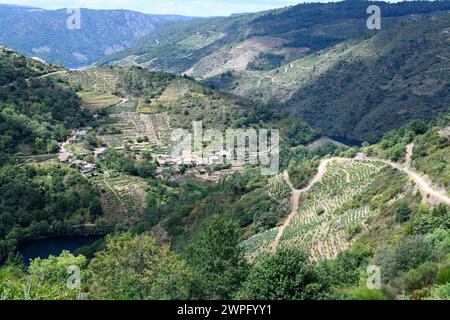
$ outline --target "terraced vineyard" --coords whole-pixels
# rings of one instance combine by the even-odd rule
[[[345,239],[345,228],[353,223],[363,222],[368,216],[376,214],[365,207],[358,207],[346,210],[339,215],[336,213],[364,191],[367,186],[374,180],[376,175],[385,165],[381,163],[372,161],[341,161],[331,163],[323,179],[312,187],[311,191],[301,198],[297,215],[286,228],[280,242],[280,246],[289,245],[299,245],[309,249],[312,260],[330,259],[335,257],[350,246],[351,242]]]
[[[93,91],[85,91],[78,94],[82,99],[83,105],[93,112],[112,106],[114,106],[120,103],[122,99],[116,96],[112,95],[108,93],[101,93]]]
[[[108,222],[116,222],[123,221],[129,224],[133,224],[141,218],[142,211],[145,207],[145,198],[146,194],[145,190],[147,186],[146,182],[142,178],[134,177],[116,173],[106,173],[96,177],[92,180],[101,192],[102,204],[105,211],[105,216]]]
[[[94,68],[96,69],[76,70],[71,70],[64,74],[58,74],[57,77],[62,78],[70,83],[80,84],[83,90],[89,90],[99,92],[108,93],[112,93],[116,91],[116,88],[120,78],[121,69],[104,68]]]
[[[290,195],[291,194],[291,190],[290,188],[285,181],[282,174],[280,174],[276,176],[269,179],[267,188],[268,190],[268,194],[272,197],[276,199],[281,199],[286,197]]]
[[[262,253],[269,251],[278,232],[278,227],[259,233],[246,240],[242,244],[242,248],[247,254],[248,259],[252,260]],[[291,189],[283,178],[283,174],[280,174],[269,179],[266,187],[265,188],[268,194],[272,199],[272,201],[278,203],[278,210],[287,213],[292,209],[287,203],[288,199],[291,195]]]
[[[121,112],[113,115],[117,120],[116,125],[123,133],[101,136],[109,144],[116,147],[123,145],[124,140],[132,139],[142,137],[148,137],[148,143],[161,147],[166,146],[170,139],[170,129],[168,116],[164,113],[156,114],[146,114],[134,112]]]
[[[374,181],[376,174],[386,165],[380,162],[374,161],[341,160],[331,162],[325,174],[321,180],[312,186],[311,190],[301,196],[297,214],[285,229],[280,241],[279,246],[301,246],[310,252],[311,259],[315,261],[335,258],[337,254],[347,249],[353,241],[346,238],[346,228],[353,224],[363,224],[368,217],[378,214],[365,206],[355,205],[350,205],[357,196],[362,194],[369,184]],[[242,246],[251,260],[258,255],[265,252],[269,252],[277,234],[278,227],[256,235],[243,242]]]
[[[262,254],[270,252],[273,243],[278,232],[279,227],[277,227],[255,235],[252,237],[246,240],[241,243],[241,247],[245,253],[246,256],[249,261],[253,261],[257,257]]]

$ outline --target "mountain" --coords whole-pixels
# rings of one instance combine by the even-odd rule
[[[60,68],[45,64],[38,60],[27,58],[5,47],[0,45],[0,163],[9,162],[11,158],[18,156],[30,156],[49,153],[58,150],[58,143],[64,140],[68,135],[70,130],[83,124],[87,116],[81,109],[81,101],[75,93],[65,86],[45,76],[57,72]]]
[[[387,133],[377,144],[351,148],[329,142],[301,120],[261,103],[216,90],[189,77],[135,67],[109,67],[69,70],[24,56],[6,47],[0,46],[0,261],[0,295],[1,299],[143,299],[306,300],[371,299],[449,299],[450,187],[450,117],[447,112],[431,121],[416,120]],[[257,165],[233,166],[218,163],[198,166],[170,159],[170,129],[189,127],[194,120],[202,120],[207,128],[223,130],[233,128],[281,128],[279,173],[264,176]],[[372,62],[377,54],[389,62],[397,75],[390,82],[412,81],[411,89],[428,94],[439,92],[438,83],[416,87],[416,73],[401,79],[403,65],[408,65],[408,51],[428,49],[415,67],[443,66],[439,52],[445,52],[438,41],[445,40],[447,20],[445,16],[433,18],[434,25],[426,19],[396,27],[363,40],[353,40],[342,43],[342,51],[331,49],[319,50],[315,56],[334,54],[350,65],[363,57]],[[51,257],[43,254],[26,264],[20,255],[25,243],[38,244],[44,238],[45,253],[64,236],[64,241],[88,235],[105,237],[77,250],[51,252]],[[85,276],[82,286],[73,290],[67,286],[67,269],[76,265]],[[383,55],[395,49],[405,56],[402,64]],[[371,270],[381,271],[373,289],[368,289]],[[389,69],[369,75],[382,84]],[[213,143],[205,136],[204,147]],[[411,35],[402,34],[404,26]],[[383,49],[374,49],[381,41]]]
[[[448,32],[450,1],[411,1],[392,4],[382,2],[344,1],[339,3],[319,4],[303,4],[286,8],[242,16],[186,22],[174,28],[169,26],[145,38],[145,43],[101,60],[98,64],[127,65],[139,65],[154,70],[164,70],[192,76],[209,84],[215,88],[273,105],[305,119],[308,123],[327,135],[345,137],[354,140],[376,142],[385,133],[414,119],[431,119],[442,112],[446,112],[449,101],[449,77],[446,63],[449,57]],[[366,25],[368,5],[379,5],[382,12],[382,29],[375,32],[367,29]]]
[[[69,29],[67,23],[72,13],[68,13],[66,9],[50,10],[20,6],[0,5],[0,42],[29,56],[36,56],[51,62],[73,67],[88,65],[97,60],[112,53],[122,50],[131,46],[139,39],[153,32],[163,25],[191,19],[186,17],[171,15],[153,15],[123,10],[100,10],[80,9],[81,22],[80,29]]]
[[[382,137],[384,133],[405,124],[414,119],[432,119],[438,115],[447,112],[450,101],[450,71],[447,66],[450,56],[449,33],[450,14],[445,14],[401,23],[386,29],[364,40],[350,40],[274,69],[266,71],[256,71],[244,70],[218,76],[206,81],[214,86],[238,95],[271,103],[301,117],[314,127],[319,128],[328,136],[344,136],[355,140],[375,142]]]

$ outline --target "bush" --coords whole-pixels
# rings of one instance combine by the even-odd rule
[[[430,285],[434,282],[439,269],[437,264],[432,262],[427,262],[414,269],[410,270],[403,275],[401,282],[403,287],[407,292],[411,292],[415,290],[421,289]]]
[[[378,290],[376,289],[372,290],[365,287],[360,287],[355,289],[354,289],[347,293],[346,298],[352,300],[387,300],[387,298],[383,292],[382,290]]]
[[[433,216],[441,217],[445,217],[447,214],[447,209],[445,205],[443,204],[439,204],[438,206],[434,208],[432,212]]]
[[[432,244],[425,240],[424,236],[405,236],[407,237],[400,238],[396,244],[392,245],[388,245],[380,249],[375,255],[372,263],[381,267],[382,273],[382,280],[388,282],[389,282],[399,276],[404,272],[417,267],[422,264],[431,259],[434,253]]]
[[[402,223],[407,221],[410,219],[412,211],[409,206],[405,203],[401,203],[395,214],[395,218],[396,222]]]
[[[252,269],[249,276],[237,296],[238,299],[251,300],[305,300],[320,299],[326,297],[328,284],[319,274],[316,269],[308,260],[308,256],[303,252],[294,248],[282,248],[274,254],[264,256],[260,258]]]
[[[348,225],[346,229],[346,236],[347,240],[350,240],[354,238],[357,234],[361,233],[362,229],[362,227],[361,223],[353,223],[349,225]]]
[[[444,285],[450,282],[450,265],[449,265],[442,267],[438,272],[436,278],[436,284],[443,285]]]

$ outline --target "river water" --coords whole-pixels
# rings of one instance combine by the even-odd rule
[[[83,247],[91,244],[100,239],[102,237],[96,236],[72,236],[68,237],[56,237],[39,240],[36,240],[25,243],[19,248],[19,251],[23,257],[25,265],[29,265],[30,261],[36,258],[46,259],[51,255],[55,256],[59,256],[63,251],[68,251],[72,252]]]

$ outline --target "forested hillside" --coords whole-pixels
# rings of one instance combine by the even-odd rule
[[[450,1],[382,3],[383,29],[370,32],[365,26],[367,1],[352,1],[306,4],[264,12],[162,25],[140,45],[99,62],[103,66],[74,70],[26,57],[6,47],[0,47],[0,300],[353,300],[448,300],[450,296],[450,133],[449,88]],[[268,152],[263,150],[260,137],[256,152],[249,136],[243,138],[244,154],[234,145],[223,150],[219,135],[230,129],[280,129],[280,142],[272,141]],[[204,133],[199,143],[186,139],[187,149],[177,154],[176,128],[194,131],[191,123],[202,120]],[[279,157],[279,167],[267,174],[261,157]],[[228,161],[235,155],[248,159],[256,153],[260,163]],[[369,141],[350,145],[346,138]],[[204,132],[212,129],[216,135],[212,137]]]
[[[0,162],[8,161],[11,154],[19,154],[23,156],[27,156],[51,153],[59,149],[57,142],[63,141],[69,135],[70,130],[83,124],[86,116],[81,111],[81,102],[77,95],[63,84],[40,76],[58,71],[57,67],[26,58],[4,47],[0,47],[0,54],[1,84],[0,89]]]
[[[103,214],[98,193],[78,171],[49,164],[42,167],[23,163],[39,159],[47,160],[53,157],[60,149],[60,143],[66,139],[72,130],[79,127],[91,118],[89,114],[82,111],[80,98],[69,88],[68,84],[50,79],[46,75],[58,72],[60,68],[27,58],[5,47],[0,47],[0,164],[0,261],[26,241],[42,237],[82,233],[87,233],[83,228],[74,229],[73,225],[82,225],[93,222]]]
[[[25,54],[32,56],[36,56],[49,61],[67,66],[86,66],[105,56],[132,46],[139,39],[153,32],[166,23],[189,20],[191,18],[169,15],[151,15],[125,10],[98,10],[80,9],[80,28],[71,30],[66,25],[73,20],[68,19],[75,13],[66,9],[52,10],[47,10],[29,7],[8,5],[0,5],[0,42]]]
[[[184,23],[175,29],[166,28],[148,38],[145,43],[102,60],[99,64],[127,65],[136,64],[155,70],[166,70],[195,77],[218,89],[285,109],[305,120],[312,126],[331,136],[340,136],[356,140],[375,142],[386,132],[415,119],[430,119],[447,111],[449,91],[447,62],[449,58],[448,45],[449,1],[388,3],[360,1],[344,1],[339,3],[319,4],[303,4],[283,9],[248,15]],[[382,13],[382,29],[374,31],[368,30],[366,26],[367,15],[366,10],[369,4],[379,5]]]

